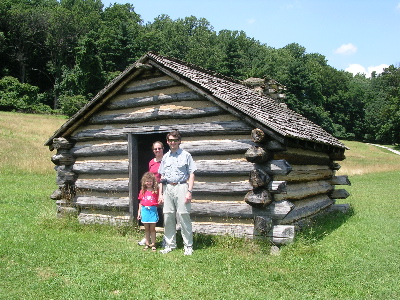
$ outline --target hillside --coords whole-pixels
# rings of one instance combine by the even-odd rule
[[[0,112],[0,157],[1,171],[11,170],[42,174],[54,171],[50,159],[55,153],[48,150],[43,144],[67,119],[62,116],[42,115],[26,114],[5,112]],[[377,172],[395,171],[400,169],[400,156],[389,151],[375,146],[363,143],[350,141],[343,141],[350,149],[346,151],[346,160],[339,162],[342,167],[338,173],[342,175],[359,175]]]
[[[30,173],[44,174],[54,172],[53,165],[50,160],[55,153],[51,152],[43,145],[49,137],[66,121],[65,117],[61,116],[26,114],[6,112],[0,112],[0,172],[10,172],[20,171]]]

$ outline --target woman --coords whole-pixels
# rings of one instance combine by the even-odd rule
[[[164,148],[163,143],[159,141],[155,141],[152,146],[152,150],[155,156],[156,157],[149,161],[149,167],[148,171],[152,173],[156,176],[158,182],[160,182],[160,178],[161,176],[158,172],[160,164],[164,154],[163,152]]]

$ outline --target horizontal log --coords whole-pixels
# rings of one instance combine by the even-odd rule
[[[265,207],[270,203],[272,202],[272,197],[270,193],[267,190],[263,189],[257,189],[255,190],[249,191],[246,195],[245,194],[244,201],[251,206],[256,207],[261,207],[259,208]]]
[[[117,143],[95,144],[94,145],[90,144],[76,146],[69,151],[76,157],[80,157],[103,156],[111,156],[124,155],[128,155],[128,142],[119,142]]]
[[[287,161],[283,160],[271,160],[264,164],[256,164],[255,167],[256,169],[260,169],[265,171],[266,172],[271,175],[285,175],[289,174],[292,170],[291,166]]]
[[[75,205],[80,208],[92,208],[98,210],[110,210],[129,211],[129,197],[106,197],[86,196],[76,196],[74,200]]]
[[[330,198],[333,199],[345,199],[351,195],[344,189],[334,189],[329,195]]]
[[[130,225],[132,222],[129,212],[119,211],[121,212],[107,211],[106,213],[99,211],[97,213],[90,209],[85,209],[80,212],[78,216],[78,220],[80,224],[106,224],[118,226],[123,225]]]
[[[334,201],[325,195],[320,195],[318,196],[312,197],[302,200],[294,202],[295,207],[289,212],[285,218],[280,220],[276,220],[276,224],[292,224],[297,221],[301,219],[306,218],[318,213],[323,210],[334,204]]]
[[[309,150],[306,150],[298,148],[288,147],[286,151],[278,152],[274,153],[274,159],[284,159],[290,164],[307,165],[311,163],[317,165],[330,165],[331,160],[328,154],[323,152],[317,152]]]
[[[196,176],[218,176],[222,175],[226,176],[243,175],[247,175],[253,166],[249,163],[244,161],[220,160],[200,160],[196,162],[197,167]],[[73,171],[78,174],[128,174],[129,161],[125,160],[121,160],[119,161],[84,161],[76,162],[72,167]]]
[[[124,124],[155,121],[170,119],[182,119],[199,118],[219,115],[226,113],[223,109],[219,107],[203,107],[205,108],[187,109],[159,109],[155,108],[151,111],[131,113],[125,113],[102,115],[98,115],[94,116],[89,120],[89,124]]]
[[[252,210],[254,215],[256,216],[260,215],[261,216],[267,216],[271,218],[271,219],[278,220],[285,218],[286,216],[295,206],[292,202],[284,200],[282,201],[274,201],[264,208],[259,208],[253,207]]]
[[[254,226],[249,224],[236,224],[216,223],[192,222],[192,228],[193,232],[198,233],[212,235],[224,235],[236,237],[249,238],[249,239],[253,238]]]
[[[224,140],[212,140],[190,141],[186,141],[181,144],[181,148],[189,152],[194,156],[198,155],[231,154],[240,154],[245,152],[252,144],[252,142],[248,140],[231,140],[228,139]],[[128,153],[128,142],[116,142],[118,143],[91,144],[79,145],[72,148],[70,152],[76,157],[106,156],[127,155]],[[250,163],[246,162],[240,162],[241,165],[250,171]],[[245,167],[244,163],[249,164]]]
[[[250,206],[243,202],[231,202],[225,201],[221,202],[215,201],[204,201],[198,202],[194,200],[191,205],[191,215],[194,216],[220,217],[233,218],[253,218],[252,210]]]
[[[251,185],[246,181],[241,182],[209,182],[205,183],[201,182],[195,182],[193,189],[193,195],[195,196],[199,194],[214,194],[216,195],[221,194],[230,194],[234,195],[236,194],[244,196],[248,191],[252,189]]]
[[[73,171],[78,174],[129,174],[129,161],[124,160],[122,161],[92,161],[76,162],[72,167]]]
[[[252,164],[245,161],[229,160],[195,160],[197,168],[196,176],[209,176],[232,175],[248,175],[253,168]]]
[[[295,235],[295,226],[291,225],[274,225],[266,235],[266,236],[271,238],[271,241],[275,244],[280,245],[289,244],[293,242]]]
[[[246,160],[252,163],[256,163],[260,164],[265,162],[272,158],[272,153],[268,151],[267,151],[261,147],[257,146],[251,146],[246,152],[244,156],[245,156]]]
[[[332,177],[334,173],[329,166],[319,165],[291,165],[292,170],[289,174],[285,175],[275,175],[273,180],[285,180],[289,182],[304,181],[311,181],[328,179]]]
[[[190,141],[182,143],[180,147],[185,150],[189,152],[192,156],[201,155],[229,154],[244,154],[250,146],[254,143],[249,140],[234,140],[226,139],[224,140],[210,140]],[[247,166],[246,169],[250,169]],[[250,166],[250,163],[247,164]]]
[[[148,91],[156,90],[165,88],[179,85],[180,83],[174,80],[167,80],[163,79],[155,82],[147,83],[126,88],[121,92],[125,94],[134,93]],[[147,65],[151,68],[153,66]]]
[[[75,183],[76,189],[79,190],[85,190],[101,192],[129,192],[129,180],[94,180],[78,179]]]
[[[349,185],[350,187],[351,183],[350,180],[349,180],[347,175],[344,175],[340,176],[335,176],[328,182],[333,185]]]
[[[170,103],[178,101],[187,101],[204,100],[204,98],[198,94],[194,92],[181,92],[183,93],[178,93],[166,95],[160,95],[141,97],[132,98],[124,100],[111,102],[107,106],[108,109],[117,109],[132,108],[159,104]]]
[[[219,122],[202,123],[182,124],[165,125],[143,126],[128,126],[121,128],[86,129],[74,134],[71,138],[77,141],[85,141],[99,139],[105,139],[109,140],[118,139],[125,139],[127,134],[142,134],[165,133],[175,129],[179,130],[181,134],[189,136],[194,135],[217,135],[224,134],[228,135],[247,134],[251,131],[251,127],[242,121],[223,121]]]
[[[273,196],[276,201],[288,199],[289,200],[296,200],[301,199],[320,194],[326,194],[330,192],[333,188],[329,182],[325,181],[315,181],[311,182],[291,183],[287,183],[286,194],[278,194]]]

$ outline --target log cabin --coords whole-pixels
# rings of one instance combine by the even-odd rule
[[[255,78],[241,82],[179,60],[149,52],[115,78],[90,101],[55,132],[45,143],[51,151],[57,150],[51,159],[57,172],[56,180],[58,187],[50,197],[56,201],[58,214],[74,213],[82,224],[95,223],[128,224],[137,218],[139,182],[143,173],[147,171],[148,161],[153,158],[151,148],[153,142],[158,140],[165,142],[167,132],[178,129],[183,137],[181,147],[191,153],[198,167],[193,193],[192,210],[193,231],[199,233],[253,238],[258,237],[265,238],[278,245],[292,242],[298,225],[302,221],[324,212],[335,205],[335,200],[349,195],[345,189],[336,189],[337,185],[350,185],[347,176],[334,176],[347,148],[343,143],[309,120],[286,107],[283,102],[282,88],[277,88],[274,81]]]

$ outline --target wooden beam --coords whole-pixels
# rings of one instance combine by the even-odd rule
[[[159,95],[140,97],[131,98],[119,101],[115,101],[108,103],[106,107],[111,110],[130,108],[140,107],[161,104],[176,102],[183,101],[193,101],[204,100],[204,97],[194,92],[190,91],[188,92],[184,92],[165,95]]]
[[[283,160],[271,160],[264,164],[257,164],[256,163],[255,168],[264,170],[266,172],[271,175],[285,175],[289,174],[292,170],[291,166],[287,161]]]
[[[83,130],[74,134],[71,138],[77,141],[88,141],[97,139],[118,140],[126,138],[126,135],[130,133],[135,134],[165,133],[175,129],[188,136],[193,135],[214,135],[225,134],[229,135],[242,134],[248,134],[251,130],[251,128],[241,121],[223,121],[219,122],[184,124],[163,125],[145,126],[128,126],[121,128],[113,128],[91,129]]]
[[[252,208],[247,204],[243,202],[220,201],[199,201],[193,200],[191,204],[191,215],[194,216],[217,217],[234,218],[253,218]]]
[[[332,191],[333,187],[329,182],[325,181],[309,181],[311,182],[288,183],[286,187],[286,194],[279,194],[273,196],[276,201],[283,200],[296,200],[301,199],[320,194],[326,194]]]
[[[334,189],[329,195],[330,198],[333,199],[345,199],[351,195],[344,189]]]
[[[341,176],[334,176],[329,182],[333,185],[351,185],[351,183],[347,175],[343,175]]]
[[[334,201],[325,195],[321,195],[294,202],[295,207],[286,215],[286,217],[280,220],[276,220],[276,224],[292,224],[296,221],[313,215],[325,209],[334,204]]]
[[[219,107],[203,107],[205,108],[191,109],[164,109],[160,110],[158,109],[154,109],[148,112],[126,113],[113,114],[97,115],[93,117],[89,120],[89,123],[98,125],[101,124],[127,124],[141,122],[146,122],[171,119],[181,119],[200,118],[219,115],[224,113],[224,110]]]
[[[253,207],[252,209],[255,216],[261,215],[263,216],[267,216],[275,220],[279,220],[285,218],[288,213],[293,209],[295,205],[288,201],[285,200],[281,201],[274,201],[266,207],[265,208],[261,208]]]

